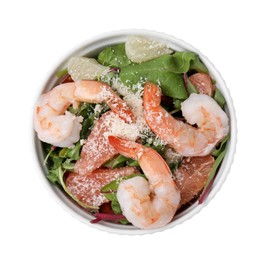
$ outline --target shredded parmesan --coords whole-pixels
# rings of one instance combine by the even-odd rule
[[[140,83],[132,86],[132,90],[127,87],[123,84],[119,78],[114,78],[112,84],[112,88],[122,96],[123,96],[123,99],[131,109],[135,117],[135,123],[131,123],[126,129],[127,130],[131,133],[135,132],[134,133],[132,138],[129,134],[123,137],[135,141],[137,137],[145,137],[151,134],[152,133],[144,118],[143,103],[143,98],[142,100],[143,92],[143,87]],[[113,135],[115,132],[114,130]]]
[[[114,91],[123,96],[124,103],[130,107],[134,116],[135,121],[131,123],[127,123],[117,114],[112,111],[103,114],[96,123],[91,133],[82,149],[81,157],[77,162],[75,166],[75,171],[82,174],[93,171],[98,168],[104,163],[113,157],[118,152],[109,144],[108,137],[110,136],[114,136],[133,141],[135,141],[139,138],[144,139],[149,144],[160,145],[165,143],[157,137],[156,137],[147,124],[144,116],[143,101],[142,97],[143,93],[143,89],[142,85],[134,85],[134,91],[129,89],[123,84],[121,82],[119,78],[113,79],[112,87]],[[102,108],[100,104],[95,107],[95,112],[100,112]],[[102,96],[107,95],[111,92],[103,90]],[[160,121],[162,118],[158,118]]]
[[[113,136],[117,136],[123,138],[134,141],[139,137],[140,133],[137,124],[133,123],[129,124],[127,123],[118,116],[117,114],[111,113],[110,115],[105,118],[105,122],[104,123],[107,127],[108,130],[103,133],[103,135],[107,141],[108,136],[113,135]]]
[[[172,148],[168,147],[167,147],[164,153],[164,157],[167,163],[169,164],[177,162],[181,160],[182,158],[183,157]]]

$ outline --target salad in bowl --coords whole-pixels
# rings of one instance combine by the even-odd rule
[[[204,62],[202,56],[195,50],[181,42],[175,47],[173,38],[138,30],[127,33],[120,33],[97,39],[68,56],[57,68],[56,75],[52,75],[34,107],[34,127],[36,134],[36,146],[40,162],[45,172],[45,177],[51,183],[50,187],[70,210],[88,223],[101,227],[106,227],[110,231],[116,230],[143,232],[161,230],[182,221],[190,214],[195,213],[207,201],[217,184],[224,180],[225,172],[221,170],[228,153],[232,130],[231,121],[231,110],[227,105],[228,94],[224,95],[225,88],[218,73],[209,68],[209,61]]]

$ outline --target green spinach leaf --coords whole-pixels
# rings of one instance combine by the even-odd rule
[[[198,94],[199,93],[195,86],[192,84],[187,75],[188,74],[184,74],[184,80],[188,93],[190,94],[194,93]]]
[[[187,51],[181,51],[173,53],[173,56],[175,59],[177,66],[177,72],[180,73],[186,73],[190,70],[194,70],[198,72],[201,72],[208,73],[208,70],[204,64],[200,61],[199,56],[195,53]]]
[[[214,176],[215,178],[218,169],[220,165],[223,160],[226,153],[227,145],[226,146],[228,138],[229,140],[229,135],[227,135],[225,139],[223,141],[224,143],[222,147],[220,147],[220,152],[218,152],[218,154],[217,158],[216,158],[212,168],[205,185],[201,194],[201,196],[199,200],[199,204],[201,204],[205,199],[208,194],[209,191],[214,181]]]
[[[191,61],[190,66],[190,70],[196,70],[194,71],[204,73],[208,74],[209,72],[207,68],[200,60],[198,54],[197,57],[193,60]]]
[[[212,153],[212,154],[214,157],[218,157],[223,150],[224,152],[224,150],[226,146],[226,144],[230,137],[230,134],[228,134],[222,141],[218,146]]]
[[[133,159],[130,159],[125,163],[129,166],[133,166],[134,167],[140,166],[140,165],[138,161]]]
[[[59,70],[56,74],[57,77],[60,78],[64,76],[68,73],[68,68],[64,68],[64,69]]]
[[[174,113],[175,113],[181,110],[181,103],[184,101],[181,99],[175,99],[173,100],[174,108],[175,108]]]
[[[164,55],[160,57],[140,64],[135,64],[129,65],[121,69],[121,71],[119,75],[122,82],[130,87],[138,83],[144,83],[147,81],[149,81],[160,86],[164,95],[175,98],[183,99],[187,99],[187,93],[184,84],[182,75],[177,73],[177,66],[174,57],[171,55]]]
[[[123,155],[120,154],[114,157],[104,164],[104,166],[112,169],[116,168],[123,165],[126,161],[128,161],[129,158],[123,156]]]
[[[123,43],[121,44],[116,45],[109,47],[108,47],[101,51],[98,56],[98,62],[105,66],[108,66],[121,68],[128,65],[132,63],[128,58],[126,55],[125,48],[125,44]]]
[[[114,199],[111,203],[111,205],[112,209],[115,214],[122,214],[122,211],[120,205],[118,201],[114,201]]]
[[[196,54],[192,52],[184,51],[181,52],[176,52],[172,55],[175,59],[175,61],[177,65],[177,72],[180,73],[187,73],[189,71],[190,67],[190,62],[196,58]]]
[[[214,177],[219,165],[220,165],[223,159],[226,152],[226,149],[222,151],[216,159],[214,163],[213,167],[210,174],[208,178],[204,189],[206,189],[209,184],[213,178]]]
[[[117,201],[118,202],[116,194],[116,192],[113,192],[109,193],[104,193],[104,195],[106,198],[107,199],[110,201]]]
[[[214,98],[217,103],[222,107],[220,108],[224,108],[224,106],[226,102],[226,101],[222,94],[218,88],[216,88],[215,91]]]
[[[101,192],[107,195],[113,192],[116,192],[120,183],[124,180],[130,179],[134,177],[138,176],[146,178],[143,174],[130,174],[132,175],[121,177],[123,178],[119,178],[111,182],[104,186],[101,190]]]
[[[119,154],[108,161],[104,164],[104,168],[105,167],[113,169],[119,167],[126,166],[124,165],[133,166],[139,166],[139,164],[137,160],[134,160],[132,159]]]

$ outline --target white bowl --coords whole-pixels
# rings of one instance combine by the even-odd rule
[[[49,90],[53,87],[57,80],[56,73],[67,66],[67,62],[71,56],[86,56],[91,57],[95,56],[103,49],[108,46],[111,46],[125,41],[128,35],[134,35],[145,36],[166,43],[172,50],[185,50],[192,51],[199,54],[200,58],[209,70],[210,74],[216,81],[216,85],[220,89],[226,100],[226,112],[230,120],[230,131],[231,137],[228,143],[228,147],[227,152],[219,170],[217,176],[205,201],[201,205],[197,202],[176,216],[169,224],[164,227],[150,230],[142,230],[135,227],[102,221],[96,224],[91,224],[90,221],[95,218],[76,204],[60,189],[56,186],[50,183],[45,175],[49,172],[43,165],[44,156],[41,144],[34,131],[33,137],[34,141],[34,152],[36,156],[36,160],[40,169],[39,174],[48,190],[57,202],[67,211],[72,215],[89,226],[113,233],[122,234],[128,234],[132,235],[137,234],[149,234],[171,228],[185,221],[193,216],[209,203],[221,187],[225,180],[232,164],[236,147],[237,129],[235,112],[232,99],[224,81],[220,74],[211,62],[199,51],[187,43],[172,36],[153,31],[143,30],[120,30],[102,34],[89,40],[78,46],[72,51],[65,55],[61,61],[56,64],[41,87],[40,94]]]

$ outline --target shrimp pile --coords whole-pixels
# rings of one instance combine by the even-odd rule
[[[135,120],[135,116],[128,105],[110,86],[98,81],[84,80],[62,84],[55,87],[47,93],[43,94],[37,102],[34,109],[34,126],[40,140],[57,147],[70,147],[80,140],[80,132],[82,128],[82,118],[67,111],[70,105],[76,108],[80,102],[97,103],[105,102],[111,110],[104,113],[95,124],[81,151],[80,158],[76,161],[73,171],[66,175],[66,186],[73,196],[83,203],[97,207],[108,201],[100,191],[103,186],[116,179],[135,173],[140,173],[138,168],[132,167],[126,167],[114,169],[106,169],[101,166],[118,154],[138,161],[143,177],[139,176],[120,181],[116,195],[123,214],[130,223],[141,229],[151,229],[163,227],[171,221],[180,207],[195,198],[203,188],[209,175],[215,159],[209,154],[229,132],[229,126],[228,117],[211,96],[214,90],[212,84],[208,90],[201,82],[206,78],[211,83],[206,75],[198,75],[192,79],[200,88],[201,94],[191,94],[181,105],[181,110],[185,121],[176,119],[160,105],[161,101],[161,90],[157,85],[148,82],[144,84],[143,99],[143,120],[147,127],[171,149],[175,151],[179,158],[185,157],[178,168],[172,173],[168,165],[160,154],[151,148],[139,143],[141,138],[130,140],[109,134],[111,126],[109,119],[117,116],[127,124],[132,124]]]

